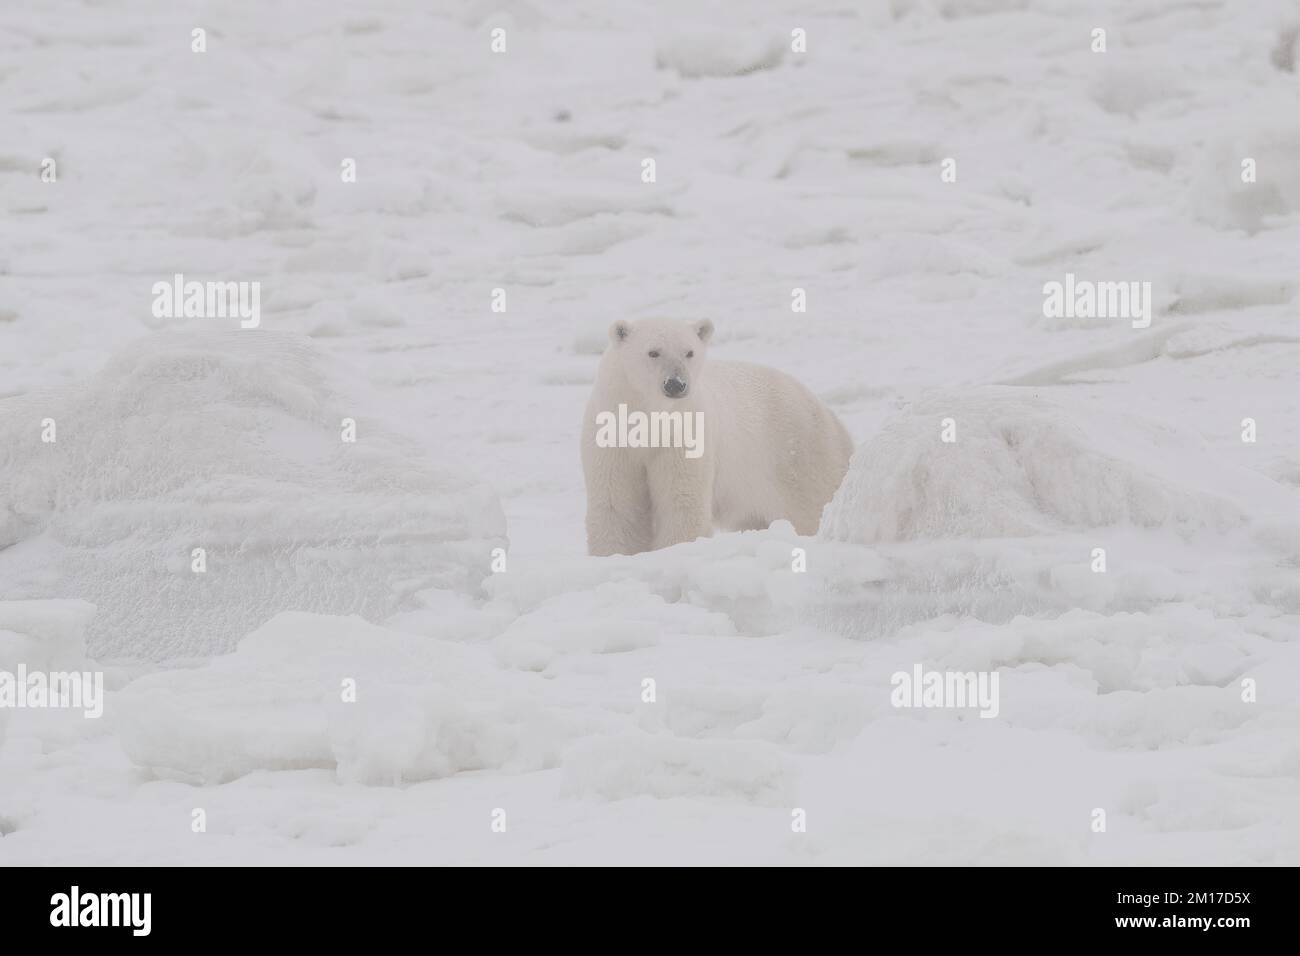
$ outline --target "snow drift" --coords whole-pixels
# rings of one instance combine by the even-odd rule
[[[62,393],[24,396],[0,404],[0,597],[80,599],[98,606],[87,637],[91,655],[162,659],[222,652],[280,610],[295,609],[382,618],[402,608],[416,591],[433,587],[473,593],[487,572],[492,548],[505,545],[504,518],[493,490],[473,480],[429,463],[381,427],[338,383],[343,374],[304,341],[271,333],[229,333],[151,337],[112,361],[85,385]],[[356,420],[356,442],[341,441],[344,418]],[[193,571],[194,549],[204,549],[205,572]],[[53,443],[42,441],[43,420],[56,427]]]
[[[1195,484],[1207,460],[1188,472],[1180,472],[1182,460],[1210,457],[1170,431],[1098,413],[1086,417],[1068,415],[1050,400],[1030,397],[1013,389],[991,389],[927,399],[905,412],[856,453],[848,474],[824,516],[821,534],[835,540],[874,543],[950,537],[1016,537],[1128,523],[1147,527],[1178,526],[1226,531],[1244,519],[1239,507]],[[1172,454],[1180,455],[1177,466],[1168,463]],[[947,422],[952,440],[943,440]]]
[[[915,403],[856,451],[848,474],[823,516],[819,541],[869,547],[875,563],[843,554],[823,564],[821,596],[812,601],[816,616],[834,629],[857,636],[889,634],[910,623],[955,613],[1002,624],[1019,615],[1058,614],[1075,607],[1107,612],[1148,610],[1166,601],[1192,601],[1210,592],[1235,601],[1252,601],[1260,581],[1273,578],[1289,547],[1283,517],[1291,506],[1289,489],[1212,454],[1188,431],[1094,409],[1085,417],[1024,389],[992,387],[935,396]],[[1107,556],[1123,573],[1105,574]]]

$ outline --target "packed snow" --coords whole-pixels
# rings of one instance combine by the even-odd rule
[[[1027,0],[667,3],[278,4],[51,1],[0,15],[0,668],[103,672],[105,713],[0,706],[0,864],[1300,864],[1300,281],[1300,126],[1295,3]],[[653,315],[714,320],[713,356],[771,364],[799,378],[838,413],[858,450],[816,536],[799,537],[787,522],[631,557],[585,555],[579,421],[611,321]],[[151,287],[179,273],[199,281],[260,281],[262,319],[156,317]],[[892,676],[916,668],[998,675],[997,714],[895,706]],[[1044,285],[1066,277],[1152,284],[1151,327],[1123,318],[1044,314]]]

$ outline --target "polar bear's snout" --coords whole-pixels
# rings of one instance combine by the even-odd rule
[[[662,386],[664,394],[670,398],[679,398],[685,396],[689,388],[687,381],[681,377],[681,373],[677,372],[672,375],[664,381]]]

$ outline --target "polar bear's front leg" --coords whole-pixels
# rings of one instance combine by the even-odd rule
[[[653,456],[648,468],[649,489],[653,522],[653,550],[711,535],[713,528],[713,462],[712,457],[686,458],[681,449],[665,449],[662,454]]]
[[[633,505],[617,504],[606,496],[598,498],[589,496],[586,521],[588,552],[592,556],[629,555],[643,552],[651,548],[651,537],[647,510]]]
[[[649,550],[652,546],[651,514],[647,480],[644,467],[630,456],[626,449],[591,450],[584,458],[587,498],[586,528],[589,554],[594,556],[631,555]]]

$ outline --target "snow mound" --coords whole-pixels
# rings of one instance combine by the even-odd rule
[[[62,393],[22,396],[0,404],[0,597],[83,599],[98,607],[86,638],[92,656],[161,659],[227,652],[240,637],[283,610],[306,610],[382,619],[404,608],[417,590],[439,587],[474,594],[488,571],[492,548],[505,545],[505,521],[494,491],[474,480],[434,466],[381,426],[343,387],[346,376],[304,340],[274,333],[234,332],[156,336],[141,341],[83,385]],[[344,418],[356,420],[356,442],[342,441]],[[56,442],[41,441],[46,418],[54,420]],[[195,572],[195,549],[203,549],[206,571]]]
[[[702,635],[771,634],[796,625],[802,605],[810,590],[806,575],[791,573],[793,551],[816,541],[797,537],[790,523],[781,520],[766,531],[723,534],[633,556],[551,556],[543,563],[515,566],[524,573],[495,574],[483,584],[498,612],[520,618],[502,634],[503,660],[509,659],[512,666],[544,669],[558,652],[578,645],[610,652],[619,647],[646,643],[638,634],[669,631]],[[569,634],[555,622],[567,614],[584,621],[581,631]]]
[[[1243,127],[1219,138],[1206,149],[1200,162],[1192,193],[1193,210],[1198,218],[1216,228],[1254,233],[1267,228],[1293,223],[1300,210],[1300,171],[1293,159],[1300,148],[1300,126],[1280,126],[1270,123]],[[1253,161],[1253,176],[1248,175],[1247,160]]]
[[[815,560],[816,595],[809,601],[805,617],[852,638],[888,636],[919,622],[954,616],[1003,625],[1019,616],[1057,616],[1076,608],[1098,613],[1148,612],[1165,604],[1213,599],[1219,607],[1243,614],[1263,598],[1285,601],[1295,584],[1287,570],[1295,545],[1294,492],[1222,454],[1214,454],[1189,430],[1095,408],[1080,416],[1027,389],[995,387],[926,398],[898,416],[856,451],[847,477],[824,513],[817,544],[842,547]]]
[[[741,76],[779,66],[784,56],[785,44],[775,38],[766,39],[759,36],[730,33],[713,33],[693,28],[688,32],[684,31],[660,38],[656,47],[656,66],[660,69],[673,69],[686,78]]]
[[[342,782],[387,785],[440,777],[466,770],[498,769],[535,770],[555,763],[548,741],[553,738],[527,677],[499,670],[485,648],[433,640],[376,627],[359,619],[291,612],[279,615],[241,641],[233,654],[213,658],[202,668],[158,672],[132,681],[113,701],[112,713],[124,749],[133,762],[160,775],[207,783],[225,782],[257,770],[334,769]]]
[[[864,544],[922,539],[1019,537],[1123,524],[1151,527],[1174,526],[1227,530],[1243,521],[1242,512],[1231,502],[1198,488],[1177,473],[1182,464],[1210,456],[1170,431],[1099,413],[1073,418],[1051,402],[1008,389],[991,389],[924,400],[905,412],[855,453],[848,475],[824,514],[820,534],[825,538]],[[955,440],[944,441],[946,427]]]

